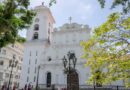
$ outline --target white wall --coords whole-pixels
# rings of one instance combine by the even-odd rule
[[[22,63],[23,57],[23,49],[24,49],[23,45],[19,44],[20,43],[16,43],[13,45],[9,45],[3,48],[1,48],[0,55],[0,62],[3,61],[3,65],[0,65],[0,72],[4,75],[2,77],[1,84],[0,85],[7,84],[9,80],[10,70],[11,72],[11,67],[9,67],[9,64],[10,60],[13,60],[13,56],[15,55],[15,61],[18,61],[17,66],[13,68],[13,73],[12,71],[13,77],[14,78],[11,78],[12,85],[9,85],[13,87],[14,83],[17,83],[18,84],[20,79],[21,69],[22,65],[21,67]],[[5,51],[5,53],[2,52]],[[8,73],[8,77],[7,75]]]
[[[27,32],[27,42],[25,44],[24,59],[22,67],[22,71],[21,78],[20,88],[22,88],[26,85],[24,84],[28,84],[31,83],[35,88],[37,76],[38,71],[38,67],[40,63],[42,54],[46,46],[49,45],[47,38],[48,40],[48,33],[49,23],[51,23],[52,28],[54,22],[48,19],[48,15],[52,13],[49,13],[49,9],[46,7],[42,5],[41,6],[37,6],[34,10],[36,11],[36,15],[34,19],[32,24]],[[34,32],[38,32],[39,36],[39,38],[35,40],[32,39],[33,37]],[[34,30],[34,26],[35,24],[39,24],[39,30],[37,31]],[[36,17],[37,18],[40,20],[37,22],[35,22]],[[29,77],[29,79],[27,82],[27,77]],[[36,61],[37,58],[37,63],[35,63]],[[29,74],[28,71],[28,70],[30,70]],[[54,17],[49,17],[52,18]],[[31,56],[30,54],[31,51]],[[36,54],[37,51],[37,56]],[[36,68],[36,73],[35,71]],[[35,76],[35,81],[34,79]],[[29,63],[30,61],[30,65]]]

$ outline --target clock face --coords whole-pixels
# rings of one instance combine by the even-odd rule
[[[36,17],[35,22],[39,22],[39,18],[37,18]]]

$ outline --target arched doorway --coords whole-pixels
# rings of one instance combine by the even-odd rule
[[[38,31],[39,29],[39,25],[37,24],[34,25],[34,30]]]
[[[51,72],[48,72],[47,74],[46,81],[46,85],[47,87],[51,87]]]

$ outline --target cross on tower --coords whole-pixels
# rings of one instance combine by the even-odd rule
[[[43,7],[44,6],[44,2],[42,2]]]
[[[72,17],[70,15],[69,19],[70,25],[72,21]]]

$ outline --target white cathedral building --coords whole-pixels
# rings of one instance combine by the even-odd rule
[[[32,24],[27,32],[27,41],[25,44],[24,56],[23,61],[21,78],[20,87],[21,88],[25,86],[25,84],[30,84],[34,86],[32,87],[36,87],[37,80],[38,78],[38,82],[39,86],[46,87],[48,83],[52,85],[55,84],[56,87],[60,90],[65,87],[67,80],[67,76],[64,72],[64,68],[62,60],[64,56],[67,56],[67,54],[69,51],[73,51],[74,52],[77,59],[76,69],[79,76],[79,84],[82,85],[86,85],[86,81],[87,81],[90,75],[90,72],[88,68],[84,66],[84,65],[86,61],[85,59],[82,59],[83,51],[82,47],[80,46],[80,42],[83,41],[87,41],[90,37],[91,30],[88,25],[84,25],[75,23],[67,23],[60,27],[61,28],[56,29],[53,28],[53,24],[55,24],[55,21],[52,15],[50,10],[46,6],[42,5],[40,6],[35,7],[36,16],[35,17]],[[40,67],[38,71],[38,69],[39,65]],[[39,70],[39,74],[38,76],[38,72]]]
[[[88,79],[88,76],[89,74],[87,69],[84,65],[86,61],[87,60],[82,59],[81,57],[83,53],[82,47],[80,46],[80,42],[88,40],[90,36],[90,33],[91,29],[87,26],[89,25],[85,25],[74,23],[67,23],[60,27],[61,28],[55,29],[53,27],[53,23],[54,25],[55,21],[52,15],[50,10],[46,6],[43,5],[35,7],[36,15],[34,19],[32,24],[27,32],[27,42],[25,43],[25,47],[23,63],[22,68],[21,81],[20,86],[21,88],[25,86],[25,84],[29,84],[29,83],[35,87],[36,86],[38,70],[38,66],[40,66],[39,73],[39,77],[38,81],[39,85],[42,85],[46,87],[47,83],[54,84],[59,88],[65,87],[63,86],[66,85],[66,74],[64,74],[64,69],[62,59],[65,55],[66,56],[69,51],[74,51],[77,59],[77,62],[76,69],[79,75],[79,84],[82,85],[86,84],[86,80]]]

